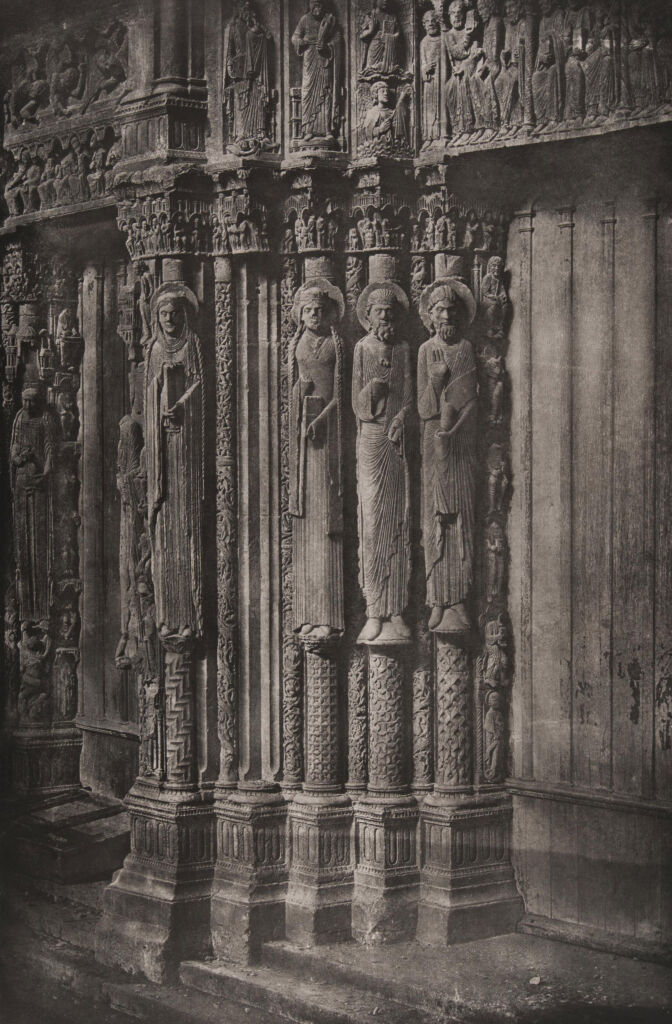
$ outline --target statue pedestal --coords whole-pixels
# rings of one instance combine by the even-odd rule
[[[523,913],[523,903],[516,887],[510,859],[511,801],[507,796],[456,803],[454,799],[434,794],[425,799],[420,813],[421,845],[423,853],[417,931],[417,941],[429,945],[442,945],[478,939],[513,931]]]
[[[286,803],[277,785],[241,783],[236,791],[222,790],[215,803],[217,826],[217,856],[210,912],[210,929],[214,954],[247,964],[256,957],[263,942],[284,937],[287,879],[286,856]]]
[[[212,803],[205,802],[203,793],[170,790],[138,779],[126,800],[131,820],[131,851],[105,891],[103,915],[96,933],[96,955],[99,961],[134,973],[141,972],[152,981],[166,983],[173,979],[181,960],[209,955],[210,949],[209,911],[215,843]]]

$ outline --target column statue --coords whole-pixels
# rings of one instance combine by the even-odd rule
[[[428,604],[432,607],[428,628],[442,633],[463,634],[469,631],[470,625],[465,604],[472,583],[475,524],[475,499],[477,475],[477,388],[476,365],[471,344],[461,333],[474,317],[477,307],[469,288],[455,277],[436,280],[421,296],[420,309],[424,324],[434,333],[420,348],[417,373],[418,408],[422,423],[422,472],[423,530]]]
[[[343,363],[342,344],[334,325],[344,314],[344,301],[339,289],[323,278],[313,278],[298,290],[292,315],[299,328],[291,344],[288,357],[288,374],[290,394],[289,465],[290,486],[289,507],[293,522],[294,625],[300,635],[321,639],[343,631],[343,566],[342,413]]]
[[[357,458],[360,558],[360,578],[367,605],[367,622],[359,637],[360,642],[382,641],[404,643],[410,639],[410,632],[401,615],[406,605],[410,570],[410,511],[409,478],[406,444],[406,421],[411,412],[412,390],[408,343],[398,337],[400,313],[408,309],[408,299],[398,284],[381,282],[367,285],[358,301],[357,310],[359,321],[368,332],[355,346],[353,362],[352,400],[357,423]]]
[[[10,448],[14,535],[19,616],[21,622],[37,622],[49,619],[50,614],[53,568],[53,515],[52,482],[57,440],[57,427],[49,412],[40,408],[42,396],[38,384],[29,380],[22,390],[22,407],[14,421]]]
[[[199,636],[202,632],[201,555],[201,505],[203,493],[203,378],[200,342],[190,323],[198,311],[198,301],[191,290],[179,282],[170,282],[159,287],[152,296],[151,307],[153,334],[147,353],[145,392],[145,437],[147,461],[148,511],[158,629],[165,635]]]
[[[311,0],[309,12],[301,17],[292,36],[292,43],[297,54],[303,60],[301,94],[301,125],[302,137],[305,142],[313,140],[334,140],[340,133],[343,48],[342,33],[333,13],[327,13],[323,0]]]

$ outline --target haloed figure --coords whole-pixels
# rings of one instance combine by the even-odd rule
[[[468,287],[455,277],[436,280],[423,294],[420,307],[424,322],[433,333],[419,350],[417,382],[419,414],[423,424],[422,441],[423,536],[428,603],[431,607],[429,629],[450,634],[465,634],[471,629],[465,604],[472,582],[475,524],[475,497],[477,462],[476,417],[477,391],[476,368],[472,345],[461,333],[475,315],[475,301]]]
[[[294,624],[299,635],[322,639],[343,631],[343,519],[342,496],[342,344],[334,326],[343,314],[344,302],[340,290],[324,278],[313,278],[297,292],[293,313],[298,329],[289,352],[290,409],[290,510],[293,520]]]

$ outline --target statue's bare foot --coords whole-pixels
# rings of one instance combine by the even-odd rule
[[[443,607],[439,605],[433,607],[429,620],[428,624],[428,628],[431,630],[435,629],[439,624],[443,615]]]
[[[463,635],[469,631],[469,627],[457,610],[457,606],[452,606],[444,610],[444,612],[440,623],[435,632],[455,635]]]
[[[390,623],[393,631],[396,636],[401,639],[410,639],[411,635],[410,629],[401,615],[391,616]]]
[[[358,642],[370,642],[376,639],[379,635],[382,629],[382,620],[377,617],[370,617],[360,633],[358,638]]]

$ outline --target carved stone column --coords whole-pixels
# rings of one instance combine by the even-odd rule
[[[217,853],[210,917],[211,942],[215,953],[245,962],[256,955],[263,941],[284,936],[286,879],[286,805],[279,786],[280,758],[281,621],[280,514],[280,443],[279,430],[280,368],[277,323],[278,286],[267,270],[269,244],[264,206],[256,200],[251,171],[223,175],[216,216],[224,231],[212,251],[227,255],[215,259],[217,381],[218,533],[218,694],[220,749],[220,774],[216,789]]]
[[[350,834],[352,821],[350,798],[342,792],[339,729],[338,668],[335,641],[307,638],[301,640],[305,653],[306,718],[306,776],[302,791],[294,796],[290,807],[291,859],[286,909],[286,937],[299,944],[346,940],[351,934],[352,875]]]

